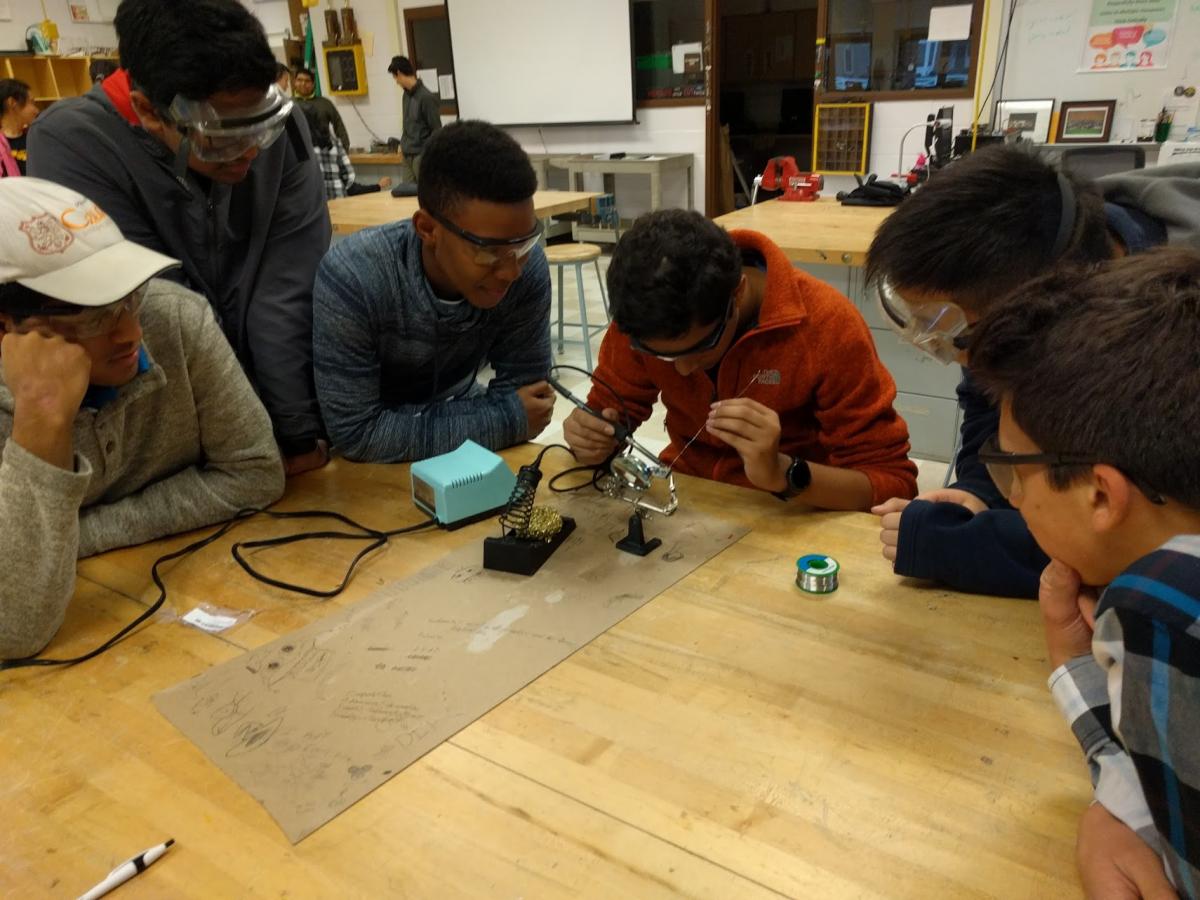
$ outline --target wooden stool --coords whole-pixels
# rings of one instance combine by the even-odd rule
[[[581,327],[587,369],[591,371],[593,367],[590,341],[594,334],[602,332],[608,325],[608,306],[605,285],[598,261],[602,251],[600,246],[588,242],[545,246],[545,253],[548,264],[558,268],[558,352],[562,354],[564,347],[564,326]],[[593,263],[598,278],[605,311],[605,321],[603,325],[589,325],[587,314],[582,273],[582,267],[589,262]],[[568,266],[574,266],[581,319],[580,323],[564,323],[564,269]]]

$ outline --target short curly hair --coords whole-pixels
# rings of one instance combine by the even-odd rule
[[[495,126],[481,120],[464,120],[449,125],[434,134],[421,155],[418,183],[418,198],[421,208],[441,214],[451,213],[460,202],[471,199],[504,204],[518,203],[531,198],[537,189],[537,177],[526,153],[512,137]]]
[[[617,244],[606,276],[612,319],[625,335],[638,339],[670,339],[680,336],[693,327],[718,322],[726,312],[741,275],[741,256],[728,232],[698,212],[673,208],[646,213],[638,218]]]

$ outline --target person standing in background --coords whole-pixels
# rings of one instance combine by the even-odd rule
[[[39,111],[32,98],[29,85],[16,79],[0,79],[0,177],[26,175],[26,145],[28,128],[37,116]]]
[[[313,72],[306,68],[298,68],[293,75],[294,93],[294,100],[302,111],[311,110],[315,113],[321,133],[325,133],[331,125],[337,138],[343,147],[350,148],[350,142],[345,125],[335,105],[327,98],[315,94],[316,80]]]
[[[404,92],[402,103],[402,134],[400,146],[404,159],[401,168],[405,181],[417,182],[419,173],[420,157],[428,141],[442,126],[439,100],[416,75],[415,69],[409,59],[403,56],[394,56],[387,70]]]

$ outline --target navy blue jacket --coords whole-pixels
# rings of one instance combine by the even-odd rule
[[[1049,561],[1028,530],[1020,514],[1003,499],[977,455],[982,444],[998,431],[999,411],[975,384],[966,369],[956,392],[963,412],[962,443],[956,462],[956,480],[952,487],[972,493],[989,505],[986,511],[976,514],[958,504],[914,500],[902,514],[895,571],[899,575],[938,580],[958,590],[1014,597],[1037,597],[1039,576]]]
[[[956,391],[963,414],[960,449],[955,466],[957,479],[951,487],[972,493],[987,504],[988,509],[976,515],[959,504],[916,500],[908,505],[901,516],[895,574],[937,580],[959,591],[1036,599],[1041,572],[1050,560],[1034,540],[1019,513],[1003,499],[977,455],[984,442],[998,431],[999,411],[973,382],[967,369]],[[1174,242],[1197,244],[1200,228],[1179,226],[1170,234],[1175,218],[1197,217],[1200,207],[1191,196],[1183,196],[1173,180],[1147,178],[1140,172],[1114,177],[1113,181],[1139,178],[1178,203],[1180,216],[1172,216],[1170,206],[1160,209],[1162,198],[1147,204],[1157,216],[1135,206],[1106,203],[1108,226],[1130,253],[1141,252],[1170,239]],[[1187,186],[1195,194],[1194,176],[1189,167]],[[1107,179],[1100,179],[1107,196],[1113,193]]]

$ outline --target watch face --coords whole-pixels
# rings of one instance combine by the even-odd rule
[[[811,484],[811,469],[805,460],[798,458],[793,458],[792,462],[787,471],[787,479],[790,489],[795,492],[799,492],[804,490]]]

